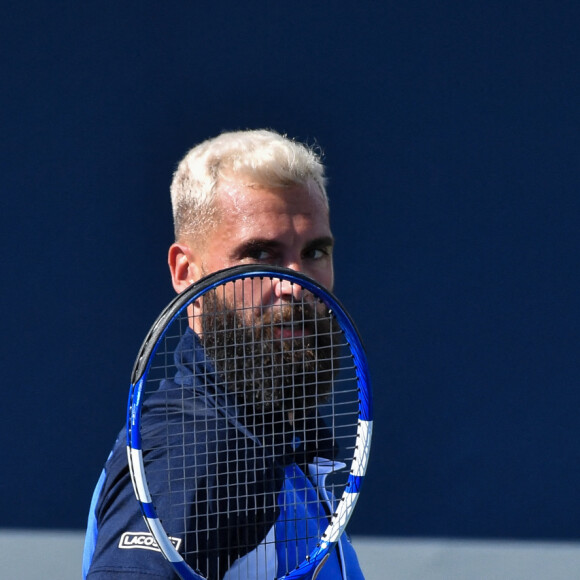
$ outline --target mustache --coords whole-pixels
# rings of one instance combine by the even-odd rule
[[[248,307],[239,307],[219,299],[215,296],[206,296],[201,318],[213,320],[223,314],[224,318],[235,319],[235,327],[254,328],[292,325],[300,327],[312,334],[316,332],[320,319],[327,319],[331,316],[329,310],[322,302],[308,301],[287,301],[272,305]]]
[[[302,303],[284,303],[266,308],[262,309],[254,323],[255,326],[276,326],[291,325],[300,326],[312,333],[316,331],[316,324],[321,315],[318,313],[313,304],[301,302]],[[325,313],[326,317],[329,314]]]

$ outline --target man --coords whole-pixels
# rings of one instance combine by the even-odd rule
[[[192,149],[179,164],[171,186],[175,239],[169,250],[168,260],[174,290],[181,292],[205,275],[234,265],[257,264],[281,266],[304,273],[331,290],[333,283],[333,245],[323,166],[318,156],[308,148],[270,131],[245,131],[223,134]],[[105,578],[178,578],[158,552],[121,546],[121,538],[127,532],[142,533],[146,531],[132,489],[122,435],[111,453],[93,496],[83,562],[84,577],[93,580]],[[248,574],[242,570],[257,569],[247,565],[267,535],[274,534],[282,516],[279,506],[269,505],[260,510],[241,510],[227,515],[238,519],[237,536],[247,520],[251,520],[255,536],[246,546],[231,546],[236,542],[221,529],[209,530],[207,544],[199,548],[200,555],[194,566],[210,579],[268,580],[276,575],[276,566],[264,565],[259,573]],[[195,377],[200,364],[204,367],[199,375],[208,374],[206,356],[215,359],[220,346],[206,341],[202,322],[197,322],[183,336],[176,355],[177,375],[166,383],[195,390],[197,378],[182,380],[184,376]],[[318,576],[319,580],[340,578],[359,579],[362,575],[353,549],[345,538],[332,554]],[[263,305],[279,304],[283,313],[303,291],[300,287],[279,280],[260,292],[256,301]],[[235,423],[248,434],[248,443],[238,452],[257,465],[260,461],[252,454],[251,439],[268,436],[263,426],[252,423],[243,415],[223,425],[224,434]],[[293,478],[308,479],[300,468],[281,465],[277,471],[278,480],[261,482],[287,491]],[[257,388],[250,397],[254,404],[278,413],[275,396]],[[282,323],[277,332],[291,335],[296,329]],[[200,406],[207,412],[206,400],[198,396],[195,413],[199,413]],[[259,561],[275,561],[276,554],[267,553]],[[293,411],[284,410],[285,420],[295,421]],[[218,375],[226,375],[229,369],[216,366]],[[210,453],[207,447],[193,449],[193,453]],[[314,419],[308,428],[323,429]],[[299,507],[293,514],[306,512],[307,507]],[[235,393],[244,400],[248,393]],[[230,393],[223,391],[219,396],[230,397]],[[190,500],[201,505],[199,497]]]

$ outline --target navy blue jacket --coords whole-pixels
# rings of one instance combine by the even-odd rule
[[[195,554],[195,561],[188,557],[188,563],[210,580],[227,579],[230,567],[255,556],[254,552],[268,534],[289,534],[288,517],[296,521],[295,509],[287,518],[289,503],[296,503],[294,482],[310,486],[317,498],[315,489],[305,475],[307,465],[316,455],[333,459],[335,451],[330,434],[322,423],[313,418],[299,435],[287,428],[273,433],[268,427],[252,425],[251,431],[245,424],[243,409],[236,407],[233,395],[225,393],[216,380],[216,373],[194,333],[189,330],[182,337],[174,357],[177,371],[173,380],[164,381],[159,390],[145,402],[142,415],[143,441],[149,442],[153,451],[144,451],[144,464],[153,466],[162,462],[169,470],[169,478],[163,469],[157,479],[153,467],[147,471],[149,488],[168,535],[190,554]],[[90,580],[127,577],[135,579],[178,579],[172,568],[161,555],[147,529],[133,491],[127,460],[125,432],[123,428],[107,461],[94,493],[89,518],[83,563],[83,578]],[[350,578],[362,578],[352,547],[344,541],[333,562],[326,563],[323,572],[336,568],[328,578],[340,578],[346,551]],[[272,562],[262,575],[265,580],[278,575],[276,553],[258,559]],[[165,450],[168,438],[180,443],[168,451],[156,451],[155,439],[159,439]],[[317,508],[322,526],[326,525],[326,513],[323,505]],[[184,439],[182,432],[183,419],[191,422]],[[326,441],[323,450],[308,441]],[[196,396],[182,398],[183,389]],[[304,506],[302,517],[313,510]]]

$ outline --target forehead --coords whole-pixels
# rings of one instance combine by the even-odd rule
[[[323,195],[316,186],[296,185],[284,187],[270,187],[233,181],[221,183],[217,193],[216,204],[219,222],[226,222],[230,227],[234,226],[238,229],[261,227],[268,228],[276,228],[283,227],[286,222],[291,221],[293,226],[310,227],[329,224],[329,214],[327,205]]]

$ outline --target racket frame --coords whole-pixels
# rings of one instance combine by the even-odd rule
[[[206,580],[189,566],[172,543],[157,514],[148,490],[144,468],[140,430],[141,418],[141,401],[145,384],[151,364],[167,330],[191,303],[212,289],[230,282],[251,278],[266,278],[281,279],[297,284],[323,302],[338,322],[349,346],[356,372],[359,389],[359,411],[356,448],[347,484],[327,527],[318,544],[299,566],[278,580],[305,580],[314,578],[345,529],[357,501],[369,458],[373,421],[372,391],[365,350],[353,320],[336,297],[324,287],[308,276],[290,269],[274,266],[260,266],[250,265],[227,268],[206,276],[176,296],[161,313],[149,331],[141,347],[133,368],[128,401],[126,426],[128,463],[135,493],[147,526],[157,542],[159,549],[183,580]]]

